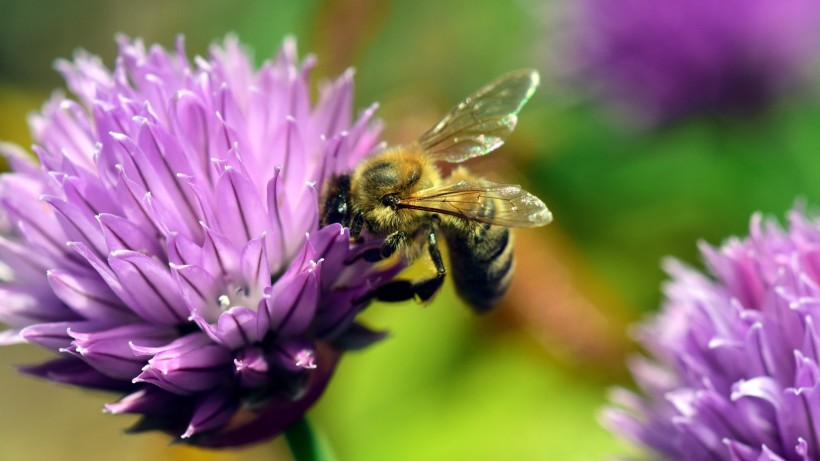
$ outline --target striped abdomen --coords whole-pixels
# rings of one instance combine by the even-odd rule
[[[458,294],[479,313],[489,312],[505,293],[510,283],[513,272],[513,252],[512,235],[506,227],[477,223],[465,223],[445,232],[451,261],[451,274]]]

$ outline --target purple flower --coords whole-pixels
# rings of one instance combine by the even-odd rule
[[[618,389],[612,398],[620,407],[604,412],[604,423],[613,431],[662,455],[662,459],[687,460],[777,461],[820,460],[820,328],[814,324],[820,320],[820,221],[806,218],[800,210],[791,211],[787,231],[757,215],[752,218],[750,237],[744,240],[733,238],[717,249],[704,244],[701,249],[713,278],[671,260],[665,266],[674,279],[665,286],[665,303],[659,315],[639,328],[639,339],[654,358],[638,358],[630,365],[641,394]]]
[[[651,122],[665,121],[696,112],[747,112],[761,109],[775,96],[799,82],[811,54],[817,50],[820,28],[820,3],[814,0],[626,0],[583,0],[578,3],[576,33],[571,58],[581,74],[598,84],[607,96]]]
[[[311,105],[308,81],[314,58],[299,63],[293,40],[287,40],[276,58],[255,69],[235,38],[212,47],[209,58],[187,59],[181,39],[173,53],[121,37],[114,71],[107,70],[96,57],[80,52],[73,60],[56,63],[76,99],[57,94],[30,120],[39,164],[15,146],[2,146],[13,172],[0,176],[0,320],[9,327],[0,337],[3,343],[32,342],[62,354],[61,358],[23,370],[68,384],[121,392],[124,398],[105,407],[110,412],[143,415],[136,429],[159,429],[201,446],[227,446],[255,442],[276,435],[302,415],[322,393],[344,348],[362,347],[382,336],[353,321],[367,303],[367,293],[394,276],[397,268],[376,266],[357,258],[346,229],[337,224],[319,228],[319,189],[330,174],[347,171],[375,148],[380,132],[371,107],[355,120],[352,115],[352,71],[320,87],[318,103]]]

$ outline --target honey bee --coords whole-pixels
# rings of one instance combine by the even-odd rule
[[[517,70],[504,75],[480,89],[455,107],[441,120],[413,143],[388,148],[367,158],[352,173],[333,176],[327,183],[323,196],[322,224],[339,223],[350,228],[351,239],[359,239],[362,231],[374,237],[384,239],[380,248],[362,253],[365,259],[372,261],[388,258],[398,252],[409,263],[421,256],[425,246],[436,272],[433,277],[420,281],[396,280],[380,287],[370,295],[375,299],[393,301],[410,299],[429,300],[441,286],[447,273],[438,244],[440,235],[446,240],[455,288],[460,296],[478,313],[489,312],[508,289],[513,271],[512,236],[507,227],[531,227],[547,225],[553,218],[543,201],[516,185],[498,184],[473,175],[463,167],[457,167],[448,177],[443,177],[435,162],[457,163],[487,154],[502,145],[516,125],[518,113],[534,92],[539,82],[539,74],[533,70]]]

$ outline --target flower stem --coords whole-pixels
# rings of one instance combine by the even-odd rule
[[[323,438],[312,429],[306,418],[301,418],[287,429],[285,433],[286,440],[295,461],[334,461],[335,459]]]

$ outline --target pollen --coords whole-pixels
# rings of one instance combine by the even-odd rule
[[[222,309],[226,309],[231,305],[231,301],[228,295],[223,294],[218,297],[218,301]]]

